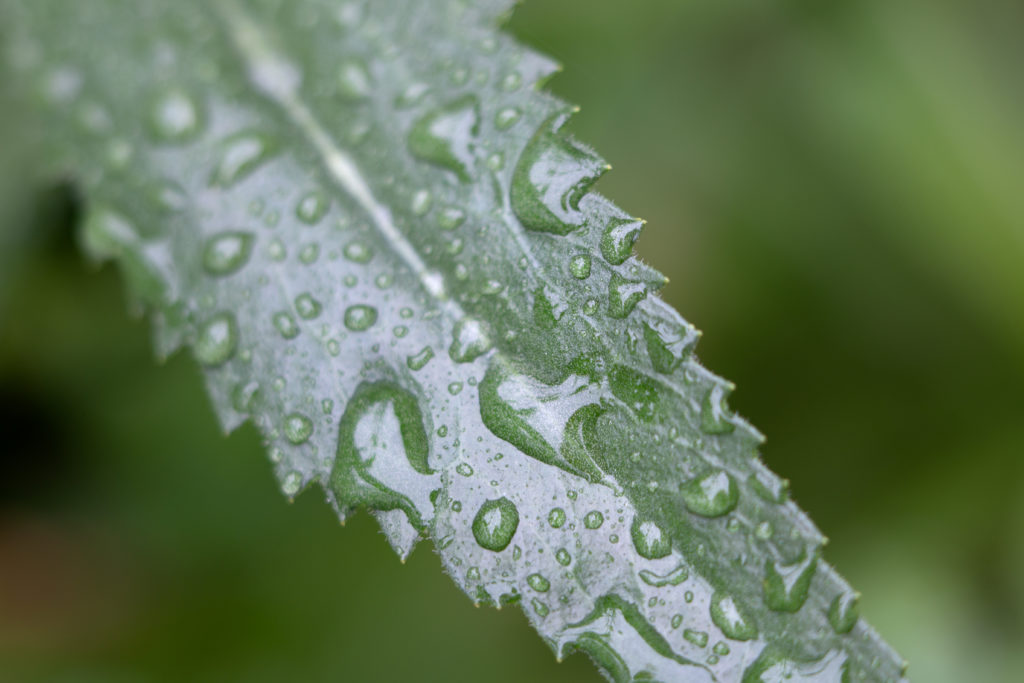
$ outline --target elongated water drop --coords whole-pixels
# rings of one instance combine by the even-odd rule
[[[514,169],[510,193],[511,207],[526,229],[565,235],[582,226],[585,219],[579,209],[580,201],[592,185],[606,169],[605,164],[590,151],[576,145],[566,137],[555,132],[564,118],[558,116],[544,123],[526,146]]]
[[[275,314],[272,319],[274,326],[278,331],[282,337],[289,340],[295,338],[299,333],[299,328],[291,314],[282,311]]]
[[[498,499],[486,501],[479,509],[472,523],[472,530],[477,543],[483,548],[497,552],[503,550],[508,546],[518,527],[519,517],[517,507],[508,499],[504,497]]]
[[[689,642],[701,648],[706,647],[708,640],[708,636],[707,632],[686,628],[683,633],[684,638]]]
[[[732,596],[719,591],[713,594],[710,606],[710,614],[714,623],[726,637],[736,640],[743,641],[755,638],[758,632],[756,625],[748,614],[738,606]]]
[[[731,420],[726,400],[727,388],[717,383],[713,388],[706,393],[702,405],[701,428],[707,434],[728,434],[735,430],[735,425]]]
[[[829,621],[836,633],[841,634],[849,633],[856,623],[859,615],[858,602],[858,594],[848,591],[836,596],[830,605],[828,613]]]
[[[659,559],[671,553],[671,544],[669,539],[658,525],[651,521],[643,521],[635,517],[631,527],[632,541],[638,554],[647,559]]]
[[[329,203],[326,196],[322,191],[314,190],[304,195],[300,200],[296,207],[296,216],[304,223],[311,225],[317,224],[323,217],[326,213],[329,207]]]
[[[406,357],[407,366],[413,371],[417,371],[423,368],[434,356],[434,350],[429,346],[425,346],[420,351],[415,354]]]
[[[684,565],[680,565],[666,574],[658,574],[649,570],[644,569],[639,572],[640,578],[649,585],[656,587],[660,587],[668,585],[674,586],[680,584],[688,578],[689,574],[687,567]]]
[[[690,512],[707,517],[717,517],[732,511],[737,505],[739,497],[739,489],[733,477],[723,470],[713,470],[690,481],[681,487],[682,494],[685,505]]]
[[[479,131],[479,103],[475,96],[465,96],[454,101],[439,109],[427,113],[414,124],[408,136],[408,145],[413,156],[441,167],[453,173],[463,182],[470,182],[469,170],[473,163],[474,140]]]
[[[204,268],[207,273],[214,276],[225,276],[238,271],[247,263],[251,255],[253,243],[253,238],[251,234],[243,231],[230,231],[221,233],[210,238],[204,246],[202,259]]]
[[[249,175],[276,151],[275,147],[266,136],[252,131],[245,131],[227,138],[222,144],[222,149],[220,159],[211,177],[210,184],[216,186],[227,188],[235,184]]]
[[[150,114],[150,129],[156,139],[165,142],[181,143],[189,141],[195,138],[201,128],[201,116],[200,109],[196,102],[189,94],[182,90],[174,89],[161,94],[153,103]]]
[[[237,346],[238,337],[237,326],[234,316],[227,312],[221,312],[208,319],[200,328],[194,347],[194,354],[199,363],[209,367],[222,365],[234,356]]]
[[[550,581],[538,573],[532,573],[527,578],[527,584],[537,592],[547,592],[550,588]]]

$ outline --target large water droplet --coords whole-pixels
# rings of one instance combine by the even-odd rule
[[[605,164],[589,151],[574,144],[566,137],[555,132],[562,119],[558,117],[547,121],[527,144],[515,167],[510,192],[511,207],[526,229],[565,235],[583,225],[585,219],[579,209],[579,203],[590,187],[606,169]]]
[[[617,273],[613,273],[609,281],[608,298],[608,313],[610,317],[620,319],[627,317],[641,300],[646,297],[648,290],[646,283],[638,281],[633,281],[623,277]]]
[[[599,511],[593,510],[584,515],[584,524],[585,528],[593,530],[602,527],[604,520],[604,515]]]
[[[634,546],[638,554],[647,559],[659,559],[670,554],[671,550],[671,543],[667,536],[657,524],[651,521],[642,521],[638,518],[634,518],[631,528],[631,534]]]
[[[765,567],[764,594],[765,602],[772,610],[786,612],[796,612],[802,607],[808,596],[812,580],[816,569],[818,556],[817,552],[805,552],[805,557],[800,561],[792,565],[782,566],[770,560],[766,561]]]
[[[710,608],[710,614],[714,623],[726,637],[736,640],[745,641],[757,637],[757,628],[755,623],[745,611],[741,609],[730,595],[720,592],[715,592],[712,597]]]
[[[547,592],[550,588],[550,581],[538,573],[532,573],[527,578],[527,584],[533,589],[538,592]]]
[[[691,353],[699,338],[699,332],[693,326],[654,319],[644,324],[644,337],[652,366],[658,373],[667,374],[673,372]]]
[[[737,505],[739,497],[739,489],[733,477],[723,470],[713,470],[690,481],[681,487],[682,496],[687,509],[696,514],[708,517],[717,517],[732,511]]]
[[[313,424],[311,420],[303,414],[297,413],[292,413],[285,418],[284,427],[284,433],[287,440],[294,445],[299,445],[309,440],[313,432]]]
[[[186,142],[194,138],[201,128],[201,117],[200,108],[192,97],[184,91],[176,89],[161,94],[153,103],[150,114],[150,127],[153,134],[159,141],[178,143]]]
[[[480,508],[473,521],[472,528],[475,539],[481,547],[497,552],[505,549],[509,544],[517,529],[519,521],[519,515],[516,507],[508,498],[503,497],[499,499],[486,501]]]
[[[469,170],[473,163],[474,140],[479,130],[479,103],[475,96],[465,96],[425,115],[414,124],[409,134],[408,143],[411,153],[419,159],[435,164],[452,172],[463,182],[470,182]]]
[[[836,633],[841,634],[849,633],[857,622],[859,614],[858,603],[858,594],[848,591],[836,596],[830,605],[828,613],[829,621]]]
[[[238,338],[237,326],[233,314],[226,312],[221,312],[208,319],[200,328],[194,347],[194,354],[199,363],[209,367],[219,366],[231,359],[236,351]]]
[[[456,323],[453,333],[453,341],[449,349],[451,359],[459,363],[471,362],[491,349],[492,343],[487,326],[479,320],[467,317],[460,320]]]
[[[420,351],[413,355],[407,356],[406,362],[410,370],[417,371],[421,369],[433,358],[434,354],[432,347],[428,346],[424,346]]]
[[[631,255],[633,245],[638,237],[643,226],[643,221],[632,218],[611,218],[608,223],[601,237],[600,248],[605,260],[614,265],[622,264]]]
[[[702,405],[701,428],[707,434],[725,434],[733,432],[736,426],[731,420],[726,400],[727,388],[720,384],[716,384],[706,393]]]
[[[367,330],[376,322],[378,313],[376,309],[370,306],[361,304],[357,304],[347,308],[344,314],[344,323],[347,328],[352,331],[359,332]]]
[[[223,141],[220,159],[211,177],[211,185],[228,188],[251,174],[261,164],[274,153],[275,148],[266,136],[252,131],[245,131],[230,137]]]
[[[224,276],[236,272],[244,266],[248,261],[252,252],[253,238],[251,234],[243,231],[230,231],[221,233],[210,238],[204,246],[202,259],[204,268],[211,276]]]

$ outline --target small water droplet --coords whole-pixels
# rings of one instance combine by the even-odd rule
[[[687,508],[690,512],[707,517],[715,517],[723,515],[731,511],[736,507],[739,497],[739,489],[733,477],[723,470],[713,470],[688,482],[681,487],[682,497]]]
[[[671,544],[669,539],[658,525],[651,521],[642,521],[638,518],[634,518],[631,528],[632,541],[638,554],[647,559],[659,559],[671,553]]]
[[[472,525],[472,530],[477,543],[483,548],[497,552],[505,549],[509,544],[517,529],[519,521],[519,516],[517,508],[509,499],[503,497],[498,499],[486,501],[477,512]]]
[[[438,224],[441,229],[446,230],[453,230],[459,227],[465,222],[466,218],[465,212],[458,208],[449,206],[444,208],[440,213],[438,217]]]
[[[296,216],[303,222],[309,225],[314,225],[318,223],[326,213],[329,207],[329,203],[325,194],[322,191],[316,190],[308,193],[302,197],[296,207]]]
[[[239,231],[221,232],[207,240],[203,250],[202,260],[205,271],[212,276],[225,276],[236,272],[244,266],[248,261],[252,252],[253,238],[250,233]]]
[[[352,331],[358,332],[367,330],[376,322],[378,313],[376,309],[370,306],[362,304],[348,306],[344,314],[344,321],[345,327]]]
[[[302,477],[300,473],[293,471],[286,475],[282,483],[282,490],[285,495],[292,497],[298,493],[302,484]]]
[[[683,621],[683,616],[680,614],[674,614],[671,620],[671,625],[674,630],[680,627]]]
[[[561,548],[556,551],[555,557],[557,562],[563,566],[568,566],[572,560],[571,555],[565,548]]]
[[[808,597],[811,583],[816,569],[818,556],[816,552],[809,553],[805,552],[804,558],[792,565],[784,566],[770,560],[766,560],[765,567],[766,576],[763,584],[765,602],[772,610],[784,612],[796,612],[801,608]]]
[[[593,510],[584,515],[584,526],[588,529],[598,529],[603,525],[604,519],[604,515],[599,511]]]
[[[163,93],[154,101],[150,113],[150,129],[156,139],[165,142],[181,143],[189,141],[195,138],[201,128],[201,118],[200,109],[196,102],[189,94],[182,90],[175,89]]]
[[[373,257],[373,249],[361,241],[356,240],[348,243],[343,250],[345,257],[349,260],[356,263],[365,264],[369,262]]]
[[[755,529],[755,536],[762,540],[767,540],[771,538],[773,534],[773,529],[771,523],[768,521],[763,521],[757,525]]]
[[[295,300],[295,307],[300,317],[307,320],[311,320],[316,318],[322,313],[322,307],[320,303],[308,293],[302,293]]]
[[[730,652],[730,648],[724,641],[720,641],[714,645],[712,649],[715,654],[721,656],[727,656]]]
[[[317,243],[309,243],[302,247],[299,253],[299,259],[303,264],[308,265],[315,263],[319,256],[320,248]]]
[[[514,91],[520,87],[522,80],[521,75],[517,72],[510,72],[503,77],[501,81],[501,87],[503,91],[510,92]]]
[[[479,130],[479,102],[474,96],[467,96],[456,100],[439,109],[427,113],[414,124],[408,136],[409,149],[413,156],[441,167],[453,173],[463,182],[470,182],[469,170],[473,161],[474,140]]]
[[[456,472],[465,477],[469,477],[473,475],[474,471],[472,467],[467,463],[461,463],[456,466]]]
[[[640,578],[649,585],[656,587],[660,587],[668,585],[678,585],[687,579],[689,575],[685,565],[681,565],[664,575],[660,575],[645,569],[639,572]]]
[[[550,588],[550,581],[538,573],[532,573],[527,578],[527,582],[531,588],[538,592],[547,592]]]
[[[584,280],[590,276],[591,270],[591,257],[587,254],[578,254],[571,259],[569,264],[570,272],[576,279]]]
[[[418,103],[429,90],[429,86],[425,83],[421,82],[417,82],[408,86],[397,98],[396,103],[399,107],[406,108],[413,106]]]
[[[294,319],[288,312],[281,311],[275,314],[272,319],[273,325],[284,338],[289,340],[295,338],[299,333],[299,328]]]
[[[338,92],[343,98],[353,100],[364,99],[371,94],[373,87],[370,74],[366,66],[362,61],[355,59],[345,59],[340,64],[338,70]]]
[[[543,602],[536,598],[531,599],[531,604],[535,612],[538,616],[542,618],[546,617],[549,613],[549,609],[547,605]]]
[[[517,123],[521,117],[521,111],[513,107],[508,107],[498,111],[495,116],[495,127],[499,130],[507,130]]]
[[[410,204],[410,208],[414,215],[419,216],[423,216],[429,211],[432,204],[432,198],[430,192],[424,189],[421,189],[414,193]]]
[[[232,404],[235,410],[240,413],[251,413],[259,399],[260,385],[254,381],[253,382],[241,383],[237,384],[233,390],[232,395]]]
[[[481,577],[480,573],[479,568],[474,566],[469,568],[466,575],[467,580],[472,581],[479,581]]]
[[[211,177],[210,184],[219,187],[228,188],[251,174],[261,164],[274,153],[275,148],[266,136],[250,131],[246,131],[234,135],[223,141],[220,159]]]
[[[211,317],[200,327],[194,347],[194,354],[198,362],[209,367],[215,367],[223,364],[234,356],[237,346],[238,336],[237,327],[233,314],[226,312],[221,312]]]
[[[299,445],[309,440],[313,432],[313,424],[311,420],[303,414],[297,413],[292,413],[285,418],[283,430],[287,440],[294,445]]]

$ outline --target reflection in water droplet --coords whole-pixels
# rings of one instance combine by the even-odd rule
[[[456,323],[453,333],[453,341],[449,349],[451,359],[459,363],[471,362],[491,349],[492,345],[488,330],[485,324],[473,318],[466,318],[460,320]]]
[[[240,231],[221,232],[208,239],[204,247],[202,256],[203,266],[207,273],[214,276],[222,276],[231,274],[242,268],[248,261],[252,252],[253,238],[251,234]]]
[[[620,319],[627,317],[641,300],[645,298],[648,292],[647,285],[643,282],[628,280],[617,273],[613,273],[609,282],[608,297],[608,313],[610,317]]]
[[[313,424],[309,418],[299,413],[292,413],[285,418],[284,427],[284,433],[287,440],[294,445],[298,445],[307,442],[312,435],[313,431]]]
[[[469,170],[473,162],[474,139],[479,130],[479,104],[475,96],[467,96],[454,101],[439,109],[427,113],[414,124],[408,136],[408,145],[412,155],[422,160],[435,164],[452,172],[463,182],[470,182]]]
[[[715,625],[729,638],[742,641],[749,640],[757,636],[757,629],[752,619],[738,606],[733,598],[727,594],[720,592],[715,592],[712,597],[710,608],[710,614]]]
[[[153,134],[159,141],[181,143],[194,139],[201,127],[201,118],[199,106],[186,92],[179,90],[172,90],[164,93],[154,101],[150,114],[150,127]]]
[[[526,229],[565,235],[583,225],[584,220],[578,205],[590,187],[605,170],[603,162],[589,151],[575,145],[565,137],[554,132],[561,119],[551,119],[545,123],[529,142],[520,157],[514,170],[510,192],[511,205],[515,214]]]
[[[728,513],[736,507],[739,497],[739,489],[733,477],[723,470],[713,470],[688,482],[681,487],[682,497],[687,508],[690,512],[707,517],[716,517]]]
[[[236,323],[232,314],[227,312],[220,312],[209,319],[200,327],[194,347],[194,353],[198,362],[209,367],[215,367],[223,364],[232,358],[236,351],[238,336]]]
[[[509,544],[517,529],[519,521],[519,515],[516,506],[505,497],[498,499],[486,501],[480,508],[475,517],[472,526],[472,530],[477,543],[483,548],[497,552],[505,549]]]
[[[377,310],[371,306],[360,304],[347,307],[344,316],[344,324],[349,330],[358,332],[367,330],[377,321]]]
[[[635,550],[643,557],[649,559],[659,559],[668,555],[671,551],[671,544],[669,539],[658,525],[651,521],[641,521],[637,516],[631,526],[631,534]]]
[[[211,185],[227,188],[248,176],[265,160],[275,151],[274,147],[266,136],[250,131],[246,131],[230,137],[223,142],[220,159],[211,177]]]

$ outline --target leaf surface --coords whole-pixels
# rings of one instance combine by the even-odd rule
[[[81,240],[90,255],[119,261],[134,301],[151,312],[159,354],[191,346],[226,431],[249,419],[259,428],[287,496],[319,482],[342,519],[358,506],[370,508],[402,558],[424,537],[433,539],[447,571],[473,600],[488,604],[521,603],[532,624],[560,656],[583,650],[615,681],[893,681],[902,677],[900,660],[856,614],[856,595],[821,557],[822,536],[757,457],[761,435],[726,407],[731,385],[706,371],[692,355],[699,334],[655,294],[664,277],[630,256],[642,223],[589,189],[608,167],[594,152],[560,132],[573,108],[538,90],[555,66],[496,30],[508,7],[504,1],[395,0],[360,3],[219,0],[215,2],[4,0],[5,62],[42,131],[38,157],[53,161],[50,172],[74,179],[88,204]]]

